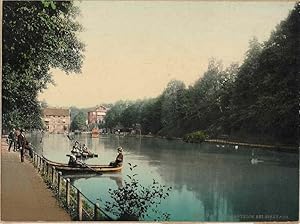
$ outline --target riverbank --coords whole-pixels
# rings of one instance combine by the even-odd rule
[[[47,187],[47,186],[29,161],[27,160],[23,163],[20,162],[20,156],[18,152],[7,152],[8,145],[3,137],[1,140],[1,220],[6,221],[71,221],[71,217],[69,215],[63,208],[59,207],[57,200],[53,196],[52,192]]]
[[[212,143],[225,144],[243,146],[258,148],[261,148],[273,150],[283,150],[297,152],[299,151],[299,148],[295,146],[278,145],[274,145],[262,144],[249,143],[234,141],[218,139],[208,139],[204,141],[210,143]]]
[[[266,149],[279,151],[298,152],[299,150],[300,149],[296,146],[282,145],[276,144],[270,145],[272,144],[265,144],[251,143],[239,141],[235,141],[228,139],[229,140],[219,139],[207,139],[203,141],[205,142],[215,144],[223,144],[234,145],[251,147],[256,148]],[[141,135],[141,137],[148,138],[160,138],[170,140],[182,140],[182,138],[174,137],[168,137],[156,135]],[[186,143],[189,144],[200,144],[198,143]],[[135,137],[135,135],[125,135],[127,136],[131,136]]]

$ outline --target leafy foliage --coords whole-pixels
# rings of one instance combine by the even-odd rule
[[[183,137],[183,141],[190,143],[200,143],[204,141],[207,137],[207,135],[202,131],[198,131],[196,132],[195,132],[187,134]]]
[[[121,115],[124,110],[128,107],[129,103],[130,102],[123,101],[119,101],[114,104],[114,105],[107,113],[105,119],[106,127],[111,128],[112,128],[120,124],[121,122]]]
[[[181,107],[181,103],[185,89],[185,84],[181,81],[175,80],[171,80],[168,84],[162,95],[162,105],[161,122],[163,126],[176,126],[177,124],[177,118],[180,117]]]
[[[162,97],[159,97],[155,99],[150,99],[146,101],[145,102],[142,108],[140,118],[142,119],[138,122],[140,123],[142,128],[142,132],[145,134],[153,133],[154,134],[158,132],[162,128],[161,119],[162,107],[161,109],[162,101]]]
[[[249,48],[245,55],[243,63],[239,66],[235,63],[223,69],[222,62],[210,58],[207,70],[192,86],[186,87],[181,81],[173,80],[168,84],[164,92],[156,98],[142,101],[131,102],[130,107],[124,105],[123,109],[115,105],[111,108],[119,108],[118,113],[114,113],[115,116],[109,116],[109,123],[112,127],[118,123],[126,127],[137,122],[141,124],[143,133],[150,133],[165,136],[181,137],[188,133],[203,129],[211,137],[217,138],[223,135],[227,135],[231,138],[245,141],[266,142],[298,145],[299,127],[299,121],[300,57],[300,3],[297,2],[287,18],[278,25],[271,35],[268,41],[260,44],[255,37],[249,41]]]
[[[84,45],[77,39],[77,33],[81,31],[81,26],[75,20],[76,16],[79,12],[71,1],[5,1],[3,4],[3,40],[2,44],[3,64],[3,90],[2,94],[3,106],[3,124],[4,128],[20,125],[24,127],[29,126],[33,128],[40,128],[42,124],[40,120],[41,108],[37,99],[38,93],[47,88],[47,84],[53,83],[50,72],[50,68],[57,68],[69,73],[79,73],[82,66]]]
[[[74,131],[75,130],[81,130],[81,131],[86,129],[86,118],[83,112],[79,112],[73,119],[70,126],[70,129]]]
[[[270,39],[263,44],[259,44],[256,42],[250,42],[250,49],[247,53],[245,61],[238,73],[234,91],[234,97],[232,103],[232,125],[231,130],[232,134],[247,135],[258,135],[267,137],[274,140],[279,140],[283,142],[297,144],[299,119],[298,113],[299,109],[299,77],[300,65],[299,61],[300,49],[300,30],[299,26],[300,18],[300,5],[299,1],[286,20],[281,22],[272,33]]]
[[[109,189],[109,193],[112,199],[112,202],[105,202],[105,210],[117,216],[119,220],[126,221],[140,220],[144,220],[148,216],[148,212],[151,211],[158,216],[154,221],[161,220],[169,220],[170,215],[166,213],[162,213],[157,209],[157,205],[161,204],[162,199],[164,199],[169,196],[170,187],[163,186],[154,180],[151,186],[146,187],[141,185],[136,177],[137,177],[137,174],[133,172],[137,165],[133,165],[129,163],[130,169],[132,173],[129,175],[127,175],[128,181],[125,180],[123,186],[115,190]]]

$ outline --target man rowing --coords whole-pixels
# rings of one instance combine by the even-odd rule
[[[75,141],[75,145],[74,145],[72,150],[70,151],[73,153],[77,154],[81,154],[82,152],[82,150],[79,142],[77,141]]]
[[[82,166],[82,162],[74,155],[66,155],[69,156],[69,160],[68,165],[74,167],[79,167],[77,166],[81,167]]]
[[[92,155],[93,153],[89,150],[88,149],[86,145],[84,143],[82,146],[82,155],[85,156]]]

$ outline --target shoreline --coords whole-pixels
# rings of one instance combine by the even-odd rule
[[[250,143],[234,141],[229,140],[215,139],[208,139],[203,142],[212,143],[219,143],[231,145],[245,146],[259,148],[263,149],[278,150],[285,150],[297,152],[299,151],[299,148],[297,146],[279,145],[262,144],[254,143]]]
[[[278,151],[297,152],[299,152],[300,146],[285,145],[277,144],[271,144],[253,143],[238,141],[227,139],[229,140],[219,139],[207,139],[203,142],[210,143],[216,143],[232,145],[245,146],[263,149],[266,149]],[[107,134],[102,134],[102,136],[108,137],[109,135],[121,137],[139,137],[139,136],[147,138],[158,138],[170,140],[181,140],[185,143],[182,139],[183,138],[175,137],[170,137],[155,135],[135,135],[129,134],[125,135]],[[189,144],[202,144],[200,143],[187,143]],[[2,135],[2,139],[8,136]],[[98,136],[101,137],[101,134]],[[82,133],[85,134],[87,133]]]
[[[207,139],[203,141],[207,143],[216,143],[232,145],[245,146],[263,149],[266,149],[280,151],[297,152],[299,151],[299,147],[297,146],[286,145],[274,144],[269,144],[253,143],[237,141],[232,140],[216,139]],[[141,137],[150,138],[158,138],[170,140],[181,140],[185,143],[182,139],[183,138],[174,137],[170,137],[151,135],[141,135]],[[138,137],[138,135],[125,135],[128,137]],[[188,144],[200,144],[202,143],[186,143]],[[117,136],[119,135],[114,135]]]

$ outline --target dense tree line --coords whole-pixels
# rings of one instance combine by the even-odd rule
[[[116,102],[106,116],[106,125],[109,129],[119,125],[129,129],[137,123],[141,125],[142,132],[146,134],[150,133],[165,136],[176,136],[181,137],[185,134],[203,129],[211,138],[227,135],[232,139],[242,139],[246,141],[267,142],[275,142],[289,144],[298,144],[299,110],[300,34],[300,3],[296,3],[286,20],[282,21],[271,34],[270,39],[260,44],[256,38],[249,41],[249,48],[241,65],[233,64],[224,69],[221,62],[211,58],[206,72],[192,86],[186,87],[183,82],[176,80],[170,81],[163,93],[156,98],[132,102],[122,101]]]
[[[82,131],[91,130],[95,127],[102,128],[105,126],[101,123],[102,124],[86,124],[86,123],[88,120],[88,112],[95,111],[96,107],[80,108],[73,106],[71,106],[70,109],[71,124],[70,129],[73,131],[77,130]],[[101,105],[108,108],[109,108],[113,105],[112,104],[104,103],[102,103],[98,105]]]
[[[70,126],[70,130],[72,131],[79,130],[83,131],[87,129],[86,121],[86,117],[84,113],[81,111],[77,113],[72,120]]]
[[[3,75],[2,80],[2,121],[4,129],[9,129],[13,127],[34,128],[42,128],[41,113],[41,104],[37,99],[38,93],[47,88],[47,84],[53,83],[52,77],[50,71],[53,68],[58,68],[68,73],[79,73],[82,66],[84,45],[78,40],[77,35],[82,29],[80,24],[76,21],[76,17],[79,12],[78,8],[74,6],[72,1],[58,1],[44,0],[40,1],[3,1],[3,27],[2,46],[3,64],[2,71]]]

